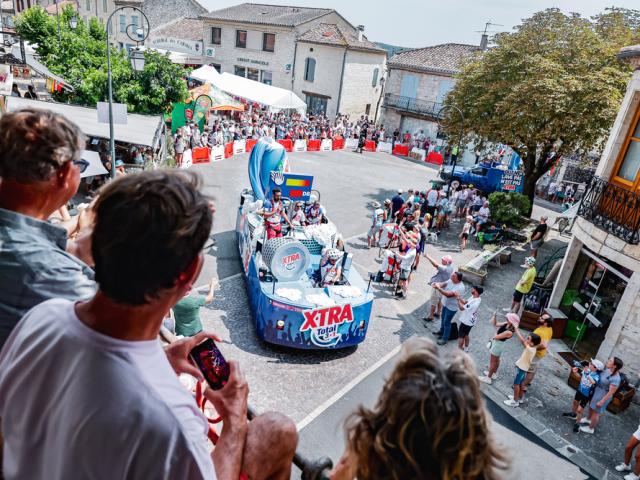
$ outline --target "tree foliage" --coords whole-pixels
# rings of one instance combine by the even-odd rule
[[[16,30],[23,39],[33,44],[40,59],[51,71],[68,81],[75,91],[56,94],[58,100],[92,106],[107,99],[107,51],[105,27],[94,17],[87,24],[79,20],[76,29],[70,29],[69,20],[74,14],[74,10],[67,6],[60,14],[61,42],[58,37],[57,18],[49,16],[41,7],[36,6],[28,9],[16,19]],[[172,64],[167,56],[151,50],[145,52],[145,69],[140,72],[135,72],[125,51],[110,47],[114,102],[127,103],[129,112],[152,114],[162,113],[174,102],[182,101],[189,95],[183,77],[186,73],[182,67]]]
[[[447,98],[446,103],[459,107],[465,116],[462,129],[467,138],[482,142],[502,143],[511,146],[523,159],[525,174],[524,194],[533,200],[536,181],[551,168],[558,156],[600,148],[615,118],[632,68],[615,57],[621,47],[627,45],[637,34],[633,11],[608,11],[592,19],[585,19],[576,14],[565,14],[554,8],[534,14],[511,33],[498,34],[495,38],[495,46],[464,66],[455,86]],[[460,127],[459,120],[444,120],[453,136]]]
[[[521,222],[521,217],[528,214],[532,207],[531,202],[527,196],[516,192],[495,192],[489,195],[488,200],[490,204],[491,214],[491,219],[498,224],[505,224],[514,227],[518,226]]]

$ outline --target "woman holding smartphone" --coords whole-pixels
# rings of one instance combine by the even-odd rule
[[[479,376],[479,380],[490,385],[495,378],[496,378],[501,356],[504,350],[505,344],[513,335],[520,322],[518,315],[514,313],[507,313],[506,318],[507,322],[497,323],[497,312],[493,313],[491,320],[492,325],[496,328],[496,332],[489,343],[490,358],[489,365],[489,369],[483,372],[483,376]]]

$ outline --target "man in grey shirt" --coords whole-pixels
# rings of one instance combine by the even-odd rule
[[[426,254],[427,260],[435,267],[437,271],[429,280],[429,285],[445,282],[449,279],[454,270],[453,261],[452,257],[448,255],[443,256],[441,260],[441,264],[438,264],[435,259]],[[429,301],[430,303],[430,311],[428,316],[423,317],[424,322],[430,322],[434,320],[434,316],[439,318],[442,308],[441,295],[437,289],[432,287]]]
[[[93,271],[86,263],[91,263],[89,235],[86,231],[78,233],[77,242],[67,241],[67,230],[48,223],[49,217],[68,202],[78,189],[81,172],[89,165],[80,158],[85,144],[83,136],[78,127],[61,116],[48,111],[28,109],[4,115],[0,120],[0,238],[0,349],[22,316],[35,305],[52,298],[63,298],[72,300],[85,299],[93,295],[96,288],[93,278]]]

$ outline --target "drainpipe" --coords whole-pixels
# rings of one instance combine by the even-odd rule
[[[348,49],[348,47],[345,47],[342,64],[341,72],[339,89],[337,102],[336,115],[340,113],[341,97],[344,78],[344,74],[346,61],[346,57]]]
[[[295,70],[296,61],[297,53],[297,49],[298,43],[297,38],[294,47],[294,51],[293,62],[291,72],[291,90],[294,91]]]

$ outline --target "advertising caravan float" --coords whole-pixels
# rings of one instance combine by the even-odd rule
[[[288,171],[286,152],[280,144],[261,139],[253,149],[249,161],[249,176],[251,188],[242,191],[237,217],[236,230],[241,260],[257,334],[263,341],[300,349],[335,349],[357,345],[365,339],[374,296],[368,292],[368,285],[352,265],[352,255],[344,250],[344,244],[334,224],[323,214],[320,222],[287,229],[287,224],[280,223],[282,235],[267,239],[264,212],[272,192],[277,186],[281,191],[284,211],[291,217],[295,204],[301,201],[310,206],[319,199],[319,192],[312,190],[313,177],[293,174]],[[327,285],[320,273],[325,271],[330,255],[342,273]]]

